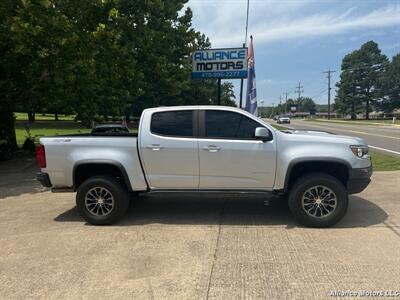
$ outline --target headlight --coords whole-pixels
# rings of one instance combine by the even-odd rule
[[[364,145],[351,145],[350,148],[354,155],[355,155],[360,158],[369,158],[368,153],[368,146]]]

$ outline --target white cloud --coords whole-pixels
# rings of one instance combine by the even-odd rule
[[[274,85],[280,85],[289,83],[289,81],[285,80],[269,79],[257,79],[257,82],[261,84]]]
[[[314,1],[281,1],[277,2],[265,1],[251,1],[249,28],[249,33],[253,34],[257,44],[322,36],[329,36],[347,33],[357,34],[360,30],[369,30],[382,29],[387,27],[400,25],[400,5],[388,5],[361,15],[355,8],[350,8],[342,12],[332,11],[325,13],[316,13],[305,16],[304,12],[309,8],[315,8]],[[195,1],[191,0],[187,5],[193,9],[194,17],[194,27],[209,36],[214,47],[227,46],[237,46],[243,44],[245,33],[244,29],[246,10],[246,1]],[[300,8],[303,14],[298,13]],[[314,5],[309,6],[310,2]]]

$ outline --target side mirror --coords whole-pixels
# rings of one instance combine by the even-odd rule
[[[267,128],[263,127],[257,127],[255,130],[255,138],[264,141],[264,142],[267,141],[271,140],[271,136],[270,132]]]

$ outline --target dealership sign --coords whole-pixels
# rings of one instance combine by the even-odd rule
[[[192,78],[247,78],[248,71],[247,68],[247,48],[227,48],[225,49],[211,49],[195,51],[192,55]]]

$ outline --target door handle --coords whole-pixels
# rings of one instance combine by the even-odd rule
[[[221,150],[220,148],[214,145],[208,145],[210,146],[206,146],[202,148],[203,150],[211,152],[217,152]]]
[[[162,149],[163,147],[161,145],[157,144],[150,144],[152,145],[147,145],[146,148],[149,149],[153,150],[154,151],[158,151]]]

